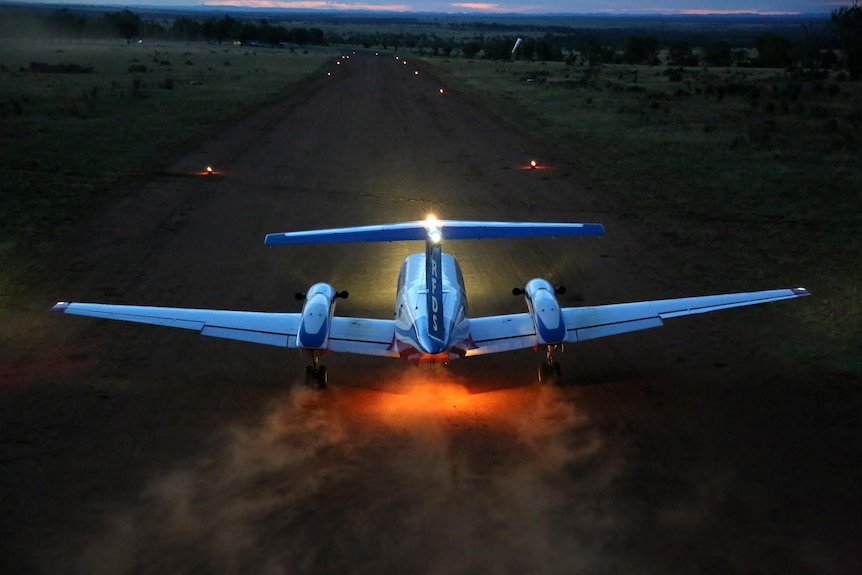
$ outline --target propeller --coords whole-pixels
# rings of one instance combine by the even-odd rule
[[[560,285],[553,290],[556,295],[563,295],[567,292],[565,286]],[[522,295],[526,293],[524,289],[518,287],[512,288],[512,295],[517,296]]]
[[[338,298],[347,299],[350,293],[346,290],[344,290],[339,292],[335,292],[335,297]],[[303,292],[297,292],[295,295],[296,300],[301,301],[306,300],[306,294]]]

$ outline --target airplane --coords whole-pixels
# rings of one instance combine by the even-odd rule
[[[407,256],[398,275],[394,319],[335,316],[336,301],[349,295],[324,282],[313,284],[305,293],[296,294],[303,303],[300,313],[280,313],[58,302],[52,310],[69,314],[189,329],[204,335],[298,349],[308,355],[312,363],[306,369],[306,385],[326,388],[328,377],[326,367],[319,362],[321,353],[340,352],[407,359],[415,364],[444,363],[461,358],[528,348],[545,349],[545,359],[538,369],[538,382],[560,384],[562,368],[553,355],[566,344],[661,326],[665,319],[807,296],[809,292],[802,287],[761,291],[577,307],[561,307],[556,296],[565,292],[543,278],[534,278],[512,293],[525,296],[527,312],[474,318],[468,317],[467,297],[460,266],[453,256],[442,251],[442,240],[604,235],[604,227],[598,223],[504,222],[441,220],[431,216],[424,220],[383,225],[360,226],[266,234],[265,245],[355,242],[425,241],[425,251]]]

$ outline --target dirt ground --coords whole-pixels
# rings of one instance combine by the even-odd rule
[[[303,84],[286,100],[245,119],[71,232],[59,279],[4,316],[0,365],[0,572],[25,574],[212,573],[635,573],[852,574],[861,570],[859,381],[827,373],[782,351],[789,335],[775,306],[805,306],[806,299],[671,321],[659,329],[571,346],[561,357],[565,385],[555,389],[532,384],[541,356],[530,351],[473,358],[433,371],[386,359],[328,355],[331,389],[321,394],[301,386],[306,360],[296,352],[198,336],[190,332],[49,314],[55,300],[297,312],[294,294],[321,280],[352,294],[337,307],[341,315],[390,316],[399,261],[422,246],[403,244],[264,247],[266,232],[422,219],[431,210],[440,218],[602,222],[608,233],[602,238],[447,243],[460,260],[474,316],[525,310],[510,290],[536,276],[567,285],[566,306],[697,295],[672,279],[681,254],[644,251],[649,222],[620,221],[604,193],[580,180],[575,159],[560,158],[441,86],[427,73],[390,56],[356,55]],[[209,163],[219,175],[196,175]],[[544,169],[523,169],[535,157]]]

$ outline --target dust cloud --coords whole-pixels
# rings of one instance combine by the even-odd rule
[[[621,459],[608,451],[600,433],[556,387],[532,386],[472,394],[448,371],[428,375],[410,375],[392,385],[393,392],[338,386],[321,393],[297,386],[274,399],[259,424],[222,430],[223,439],[210,453],[157,474],[129,508],[105,518],[102,534],[82,552],[77,569],[88,573],[207,572],[230,573],[542,573],[590,570],[602,548],[601,540],[614,526],[607,489],[618,473]]]

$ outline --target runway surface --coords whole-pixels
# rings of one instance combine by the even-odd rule
[[[327,356],[331,387],[321,394],[301,386],[306,360],[296,352],[198,336],[189,332],[47,314],[55,300],[297,312],[294,294],[321,280],[351,293],[336,309],[343,315],[391,316],[399,263],[422,245],[390,244],[264,247],[268,232],[416,220],[433,211],[439,218],[601,222],[607,227],[606,238],[448,242],[445,247],[461,261],[473,316],[525,310],[510,290],[536,276],[567,285],[566,306],[698,295],[673,281],[672,257],[643,249],[651,226],[615,216],[613,201],[581,180],[575,164],[530,140],[445,87],[411,62],[360,53],[308,81],[283,101],[232,126],[71,234],[63,279],[12,315],[5,329],[0,416],[0,570],[4,573],[662,573],[856,573],[861,568],[859,382],[819,374],[780,353],[785,326],[774,306],[805,306],[804,300],[671,321],[663,328],[570,346],[562,356],[564,385],[556,388],[533,384],[541,355],[528,351],[456,361],[448,369],[420,369],[392,360],[337,355]],[[545,170],[523,169],[537,156]],[[197,176],[209,164],[220,174]]]

